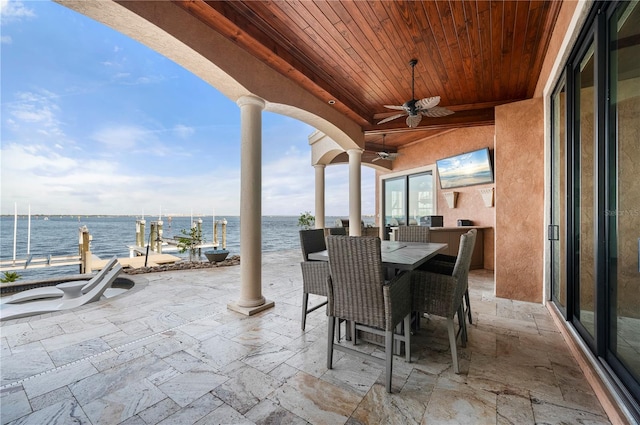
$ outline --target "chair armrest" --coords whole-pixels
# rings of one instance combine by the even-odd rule
[[[384,285],[383,290],[384,298],[385,302],[386,330],[393,330],[397,324],[401,322],[412,310],[411,295],[411,274],[403,271],[388,283]]]

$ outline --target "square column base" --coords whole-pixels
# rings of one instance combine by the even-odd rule
[[[237,302],[230,302],[226,305],[228,309],[245,315],[250,316],[270,308],[274,307],[275,303],[274,301],[265,300],[265,303],[259,306],[253,307],[242,307],[237,304]]]

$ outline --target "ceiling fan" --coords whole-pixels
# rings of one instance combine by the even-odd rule
[[[388,160],[392,161],[396,159],[398,157],[399,153],[391,152],[385,149],[384,141],[385,141],[386,134],[383,134],[382,139],[382,150],[377,152],[376,151],[377,157],[372,160],[372,162],[383,159],[384,160]]]
[[[440,96],[434,96],[416,100],[414,92],[415,78],[415,66],[418,62],[417,59],[412,59],[409,63],[412,69],[412,99],[400,106],[392,105],[382,105],[388,109],[404,111],[388,117],[378,122],[379,125],[407,115],[406,122],[409,128],[414,128],[418,126],[423,116],[432,117],[441,117],[453,114],[454,112],[446,108],[437,106],[440,101]]]

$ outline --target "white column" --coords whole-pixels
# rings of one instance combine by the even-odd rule
[[[358,149],[350,149],[347,151],[349,160],[349,236],[361,236],[361,231],[361,160],[362,150]]]
[[[266,103],[260,98],[253,96],[243,96],[236,102],[240,106],[241,118],[241,184],[240,207],[240,276],[241,282],[240,297],[237,302],[228,304],[228,308],[247,315],[251,315],[273,306],[274,302],[267,302],[261,293],[261,264],[262,260],[261,241],[261,148],[262,112]]]
[[[325,228],[325,171],[326,165],[322,164],[314,164],[315,174],[315,229]]]

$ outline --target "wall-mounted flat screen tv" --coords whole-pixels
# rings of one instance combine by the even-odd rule
[[[467,186],[493,183],[494,179],[493,171],[489,148],[485,148],[474,151],[465,153],[435,161],[439,176],[441,189],[448,189]]]

